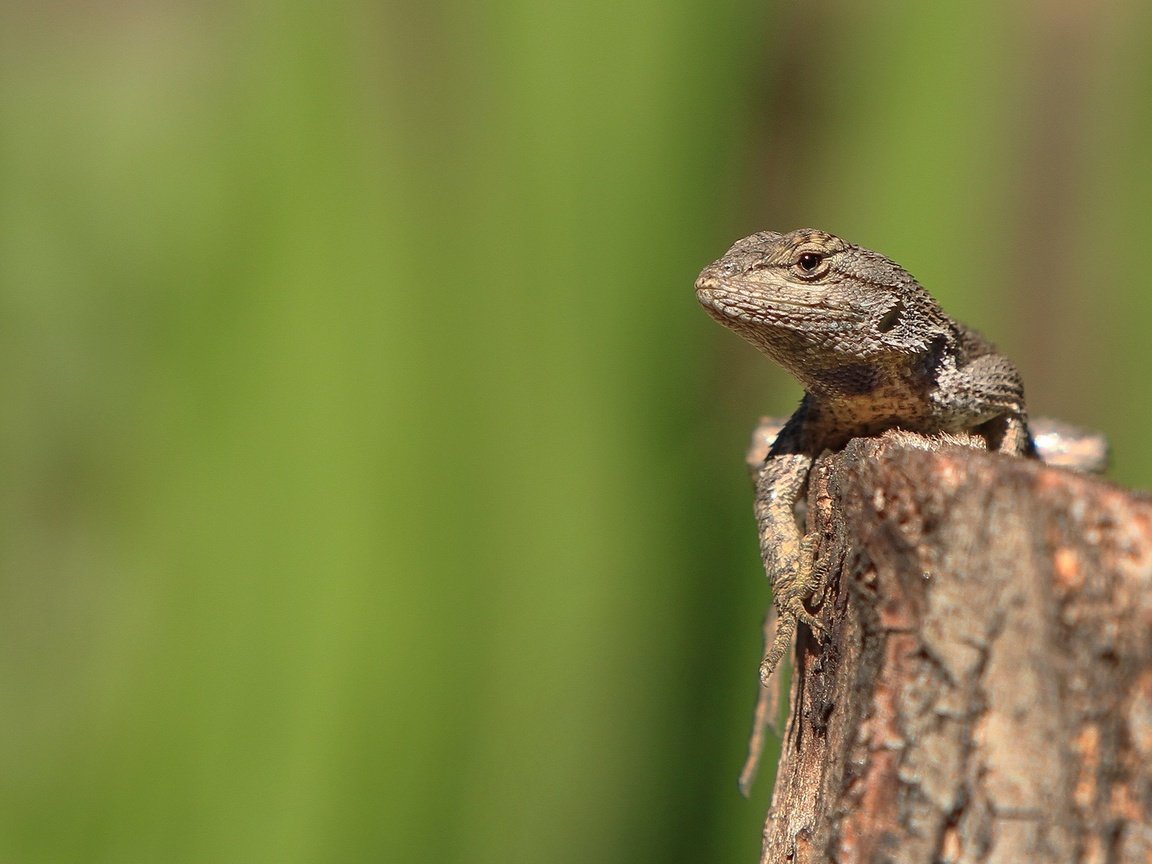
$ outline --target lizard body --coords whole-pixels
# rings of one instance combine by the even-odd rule
[[[798,620],[819,631],[824,629],[804,604],[821,586],[824,574],[815,559],[817,536],[801,532],[794,513],[815,460],[825,449],[838,450],[854,437],[873,436],[895,428],[924,434],[971,433],[983,437],[991,450],[1029,457],[1037,455],[1028,426],[1022,384],[1015,366],[978,333],[949,317],[909,273],[886,257],[819,230],[801,229],[786,233],[760,232],[735,243],[722,258],[705,268],[695,284],[697,298],[712,317],[731,328],[791,373],[806,389],[800,407],[784,425],[755,475],[755,506],[761,553],[771,583],[778,619],[775,637],[761,665],[760,678],[765,685],[791,641]]]

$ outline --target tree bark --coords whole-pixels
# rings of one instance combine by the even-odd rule
[[[818,638],[801,626],[788,722],[773,800],[765,826],[762,862],[909,862],[1010,862],[1014,864],[1151,862],[1152,851],[1152,502],[1091,477],[968,447],[892,432],[882,438],[854,440],[843,452],[822,456],[811,477],[808,505],[809,528],[822,534],[824,555],[837,546],[847,552],[837,578],[831,578],[820,612],[829,632]]]

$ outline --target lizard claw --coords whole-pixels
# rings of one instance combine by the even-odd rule
[[[805,624],[815,631],[826,633],[827,629],[818,619],[803,606],[803,603],[798,597],[791,602],[787,604],[786,612]]]

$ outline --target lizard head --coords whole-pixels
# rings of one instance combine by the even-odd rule
[[[877,371],[929,353],[934,336],[947,323],[937,305],[909,273],[887,258],[816,229],[799,229],[788,233],[760,232],[736,242],[724,256],[704,269],[695,284],[697,299],[712,317],[734,330],[794,375],[810,391],[851,394],[865,385],[850,370],[868,370],[869,387],[875,386]]]

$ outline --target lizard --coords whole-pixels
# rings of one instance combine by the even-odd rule
[[[762,231],[737,241],[721,258],[704,268],[695,284],[696,297],[709,315],[747,340],[797,379],[806,391],[797,410],[780,428],[764,459],[754,468],[755,512],[761,555],[772,589],[776,628],[759,669],[763,695],[800,622],[819,633],[826,629],[805,604],[822,593],[831,562],[817,560],[818,534],[802,532],[796,514],[815,460],[826,450],[840,450],[854,437],[875,436],[894,428],[920,434],[962,433],[981,437],[990,450],[1027,458],[1043,457],[1029,425],[1022,383],[1016,366],[979,333],[948,316],[916,279],[891,259],[820,230],[807,228],[784,233]],[[1100,471],[1107,456],[1102,438],[1050,423],[1042,439],[1054,462]],[[766,713],[762,702],[740,787],[746,792],[758,758],[760,726]],[[1078,447],[1087,452],[1077,464]],[[761,427],[776,431],[769,420]]]

